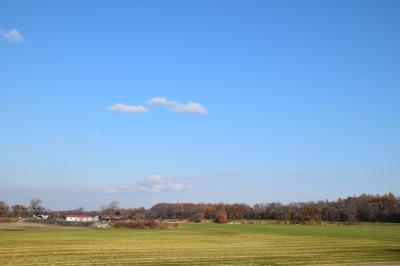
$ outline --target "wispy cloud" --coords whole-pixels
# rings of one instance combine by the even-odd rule
[[[116,112],[126,112],[133,113],[148,112],[148,108],[139,105],[137,106],[118,103],[118,104],[111,105],[108,109],[109,111]]]
[[[49,139],[57,141],[65,139],[64,138],[64,136],[62,135],[53,135],[49,137],[51,138]]]
[[[175,181],[171,179],[164,177],[160,175],[147,175],[149,176],[142,177],[138,179],[133,182],[121,185],[110,185],[102,188],[102,192],[107,193],[135,192],[141,192],[158,193],[164,191],[180,191],[189,189],[191,186],[187,184]]]
[[[162,97],[154,97],[148,101],[148,105],[153,106],[159,105],[164,106],[166,106],[170,111],[177,112],[184,112],[200,114],[206,114],[208,113],[207,109],[202,106],[201,104],[197,103],[189,102],[184,104],[175,101],[171,101],[166,98]]]
[[[207,109],[202,106],[201,104],[192,102],[184,103],[180,103],[175,101],[171,101],[166,98],[162,97],[155,97],[146,102],[150,106],[163,106],[167,107],[170,111],[177,112],[182,112],[200,114],[206,114],[208,113]],[[144,112],[148,112],[149,110],[148,108],[140,105],[128,105],[119,103],[110,106],[107,110],[114,112],[129,112],[133,113]]]
[[[89,133],[89,138],[95,140],[103,139],[105,137],[101,134],[97,133],[91,133],[90,135]]]
[[[25,39],[24,38],[20,32],[16,29],[7,30],[0,28],[0,35],[5,39],[11,42],[21,42]]]
[[[222,172],[221,175],[225,177],[231,177],[235,175],[237,173],[231,170],[226,170]]]

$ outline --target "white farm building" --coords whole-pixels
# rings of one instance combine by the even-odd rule
[[[99,221],[99,217],[97,216],[93,216],[86,214],[69,214],[71,215],[66,215],[66,221],[75,222],[92,222]]]

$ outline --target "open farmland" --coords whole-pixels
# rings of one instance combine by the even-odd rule
[[[0,265],[55,264],[59,265],[90,264],[103,265],[112,264],[137,264],[141,265],[162,264],[233,265],[231,264],[259,265],[330,264],[335,265],[400,264],[400,226],[396,225],[324,225],[320,226],[306,225],[252,224],[183,224],[178,228],[163,230],[131,230],[123,229],[95,230],[63,229],[38,227],[32,228],[8,226],[0,225]]]

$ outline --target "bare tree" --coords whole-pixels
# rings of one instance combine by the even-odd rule
[[[0,201],[0,216],[6,216],[8,212],[9,208],[7,205],[4,201]]]
[[[41,212],[46,208],[42,207],[42,200],[38,199],[31,199],[30,204],[30,208],[29,208],[31,212],[35,215],[37,215],[41,214]]]
[[[118,215],[120,214],[120,210],[119,203],[120,202],[114,201],[105,206],[102,206],[101,209],[101,213],[104,215]]]
[[[27,207],[23,205],[17,205],[19,204],[11,206],[12,212],[14,217],[20,218],[25,217],[27,217],[28,213],[28,209]]]

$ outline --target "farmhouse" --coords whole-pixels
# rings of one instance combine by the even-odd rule
[[[70,214],[66,215],[66,221],[79,222],[90,222],[99,221],[99,217],[98,216],[94,216],[87,214]]]
[[[49,218],[49,214],[47,213],[43,213],[41,214],[34,214],[33,213],[32,218],[41,219],[47,219]]]

